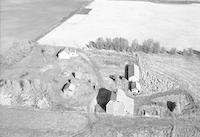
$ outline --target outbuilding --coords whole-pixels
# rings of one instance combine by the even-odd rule
[[[133,93],[134,94],[139,94],[141,92],[141,88],[140,83],[136,81],[137,82],[134,82],[130,81],[128,87],[129,91]]]
[[[134,64],[127,64],[125,67],[125,77],[127,80],[135,82],[135,81],[139,81],[139,69],[138,65]]]
[[[111,102],[110,100],[106,106],[107,110],[106,112],[109,114],[111,114],[115,116],[124,116],[126,114],[125,109],[125,107],[123,103],[118,101],[111,100]]]
[[[62,49],[57,53],[57,57],[60,59],[70,59],[71,57],[75,57],[79,55],[76,53],[76,50],[71,50],[64,48],[66,49]]]
[[[131,115],[131,117],[134,113],[134,100],[126,95],[124,91],[120,89],[117,92],[116,100],[111,100],[107,103],[106,108],[106,112],[110,114],[112,114],[116,116],[117,115]],[[119,111],[121,112],[118,112]]]

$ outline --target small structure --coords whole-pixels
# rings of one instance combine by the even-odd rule
[[[83,79],[82,78],[83,73],[81,72],[76,72],[76,73],[75,77],[79,79]]]
[[[123,103],[118,101],[111,100],[111,102],[110,100],[106,106],[107,110],[106,112],[109,114],[111,114],[115,116],[124,116],[125,114],[125,107]]]
[[[130,81],[128,87],[128,88],[131,92],[132,93],[135,95],[136,95],[140,94],[141,88],[140,83],[136,81],[137,82],[134,82]]]
[[[74,95],[74,91],[76,87],[75,85],[70,82],[72,81],[70,81],[64,85],[62,89],[62,92],[65,94],[63,95],[72,96]]]
[[[60,59],[70,59],[71,57],[75,57],[79,55],[76,53],[76,50],[72,50],[68,49],[64,48],[66,49],[62,49],[57,53],[57,57]]]
[[[100,88],[98,94],[97,95],[97,99],[96,97],[97,101],[97,104],[99,104],[101,108],[105,111],[106,111],[106,106],[108,102],[109,102],[111,97],[112,91],[109,90],[104,88]]]
[[[135,82],[135,81],[139,81],[139,69],[138,65],[134,64],[127,64],[125,67],[125,78],[130,81]]]

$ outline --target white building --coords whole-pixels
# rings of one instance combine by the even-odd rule
[[[120,115],[122,116],[127,115],[132,116],[134,113],[134,100],[126,95],[124,91],[120,89],[117,92],[117,96],[116,100],[112,101],[114,100],[109,101],[109,102],[106,106],[106,111],[108,114],[112,114],[116,116],[116,115]]]
[[[130,66],[128,71],[132,74],[129,75],[129,76],[128,80],[134,82],[139,81],[139,66],[135,64],[133,64],[131,68]],[[132,70],[129,69],[134,69]],[[131,72],[132,72],[133,73],[131,73]]]
[[[122,102],[110,100],[106,106],[106,112],[109,114],[111,114],[115,116],[124,116],[125,114],[125,107],[123,103]]]
[[[75,57],[79,55],[75,52],[77,51],[75,50],[64,49],[64,50],[59,51],[57,55],[59,59],[70,59],[71,57]]]

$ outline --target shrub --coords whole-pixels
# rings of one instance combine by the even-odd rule
[[[149,40],[145,40],[143,43],[142,48],[143,52],[148,53],[153,53],[153,49],[154,43],[153,39],[147,39]]]
[[[96,43],[92,41],[91,40],[87,46],[89,48],[97,48]]]
[[[195,53],[193,53],[193,49],[191,48],[187,49],[184,49],[183,52],[183,56],[191,56]]]
[[[177,50],[176,52],[176,48],[171,48],[169,52],[169,54],[173,55],[176,54]]]
[[[127,39],[121,38],[114,38],[112,44],[113,42],[114,50],[119,51],[127,51],[128,47],[129,47],[129,43]]]
[[[135,39],[134,39],[131,44],[131,46],[132,52],[139,51],[138,45],[139,47],[138,41]]]
[[[166,53],[168,51],[164,48],[166,47],[161,47],[160,52],[161,53]]]

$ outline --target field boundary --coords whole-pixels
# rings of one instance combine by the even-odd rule
[[[49,28],[48,30],[41,34],[37,37],[33,39],[33,41],[37,41],[36,42],[43,37],[53,30],[59,26],[64,22],[77,13],[84,7],[85,7],[92,3],[94,0],[88,0],[89,3],[85,4],[79,8],[71,12],[68,16],[64,17],[59,21],[57,21],[59,22],[55,24],[50,27]]]

